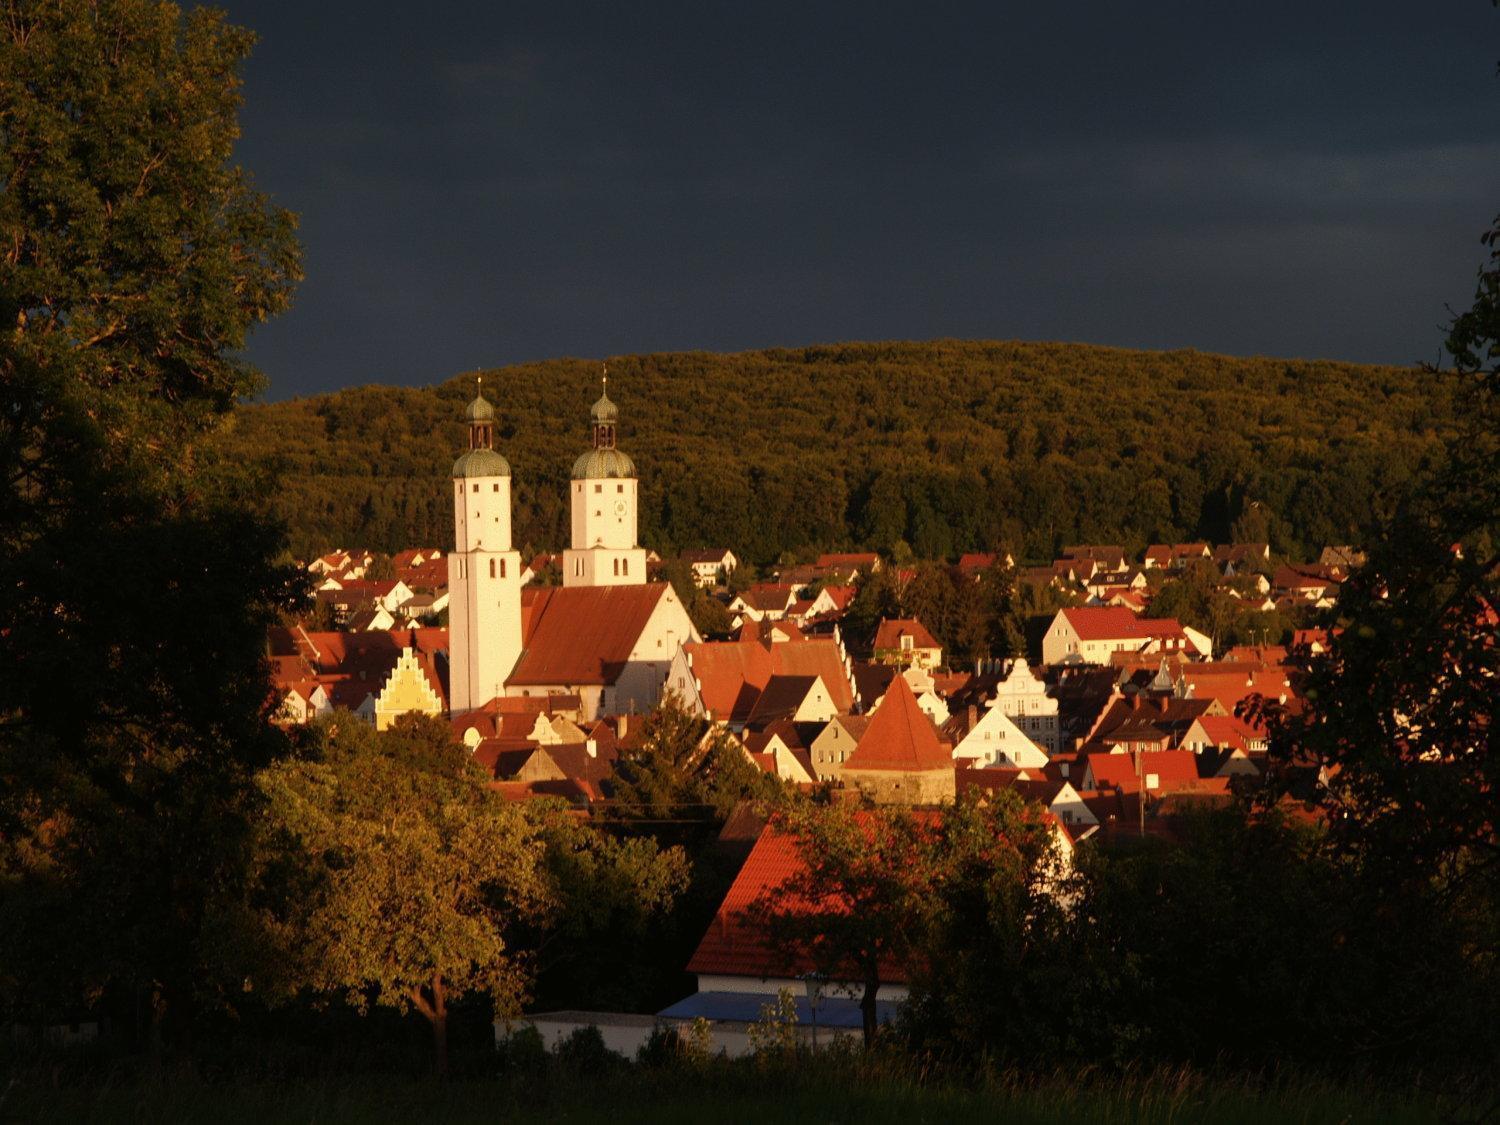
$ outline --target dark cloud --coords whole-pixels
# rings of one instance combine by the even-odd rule
[[[1433,357],[1446,303],[1465,304],[1480,255],[1477,235],[1500,205],[1500,15],[1478,0],[1408,3],[842,5],[281,3],[228,0],[230,17],[262,34],[249,68],[241,157],[263,187],[301,215],[308,274],[294,311],[258,332],[250,349],[280,397],[366,381],[429,383],[465,369],[551,355],[693,348],[729,349],[841,339],[952,336],[1016,337],[1401,362]]]

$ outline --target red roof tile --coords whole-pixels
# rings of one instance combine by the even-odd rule
[[[953,767],[951,751],[943,746],[931,721],[918,705],[916,698],[903,676],[897,676],[891,682],[865,733],[844,765],[844,770],[866,770],[920,772]]]
[[[586,587],[529,587],[522,590],[523,632],[523,653],[507,683],[521,685],[612,684],[619,675],[668,586],[664,583],[634,586]]]

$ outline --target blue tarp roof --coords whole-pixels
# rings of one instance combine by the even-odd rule
[[[710,991],[695,993],[657,1013],[662,1019],[687,1019],[704,1018],[708,1020],[749,1023],[762,1019],[762,1007],[776,1002],[775,995],[756,992],[728,992]],[[841,995],[830,995],[825,993],[820,1000],[817,1011],[817,1023],[819,1027],[860,1029],[864,1025],[858,1001]],[[812,1026],[813,1016],[805,994],[793,994],[799,1023]],[[894,1020],[899,1001],[877,1000],[877,1018],[883,1024]]]

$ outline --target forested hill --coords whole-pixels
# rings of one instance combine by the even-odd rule
[[[1041,343],[940,341],[848,344],[730,354],[676,353],[611,359],[609,391],[621,410],[620,446],[635,459],[641,478],[643,542],[661,551],[724,544],[758,563],[817,548],[909,546],[921,558],[1009,544],[1019,557],[1045,559],[1062,543],[1264,538],[1294,557],[1354,537],[1381,497],[1407,479],[1452,420],[1452,387],[1447,378],[1411,369]],[[228,454],[271,464],[279,476],[279,503],[299,554],[338,544],[383,549],[451,541],[448,471],[465,440],[462,410],[476,388],[472,373],[431,388],[366,387],[243,409],[225,440]],[[517,546],[561,549],[567,537],[566,484],[573,460],[589,445],[588,409],[600,391],[597,360],[560,359],[484,372],[484,389],[501,416],[498,443],[514,472]]]

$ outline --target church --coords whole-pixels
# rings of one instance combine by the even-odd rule
[[[638,480],[634,463],[617,445],[618,407],[608,398],[606,377],[604,392],[591,409],[592,446],[575,461],[570,481],[571,537],[563,556],[562,587],[522,586],[522,560],[511,539],[511,465],[495,448],[496,411],[480,392],[467,408],[468,448],[453,465],[454,549],[448,556],[449,604],[449,710],[454,716],[479,709],[500,696],[578,695],[585,718],[649,710],[660,698],[672,660],[681,644],[701,640],[679,598],[668,583],[647,583],[646,552],[638,543]]]

